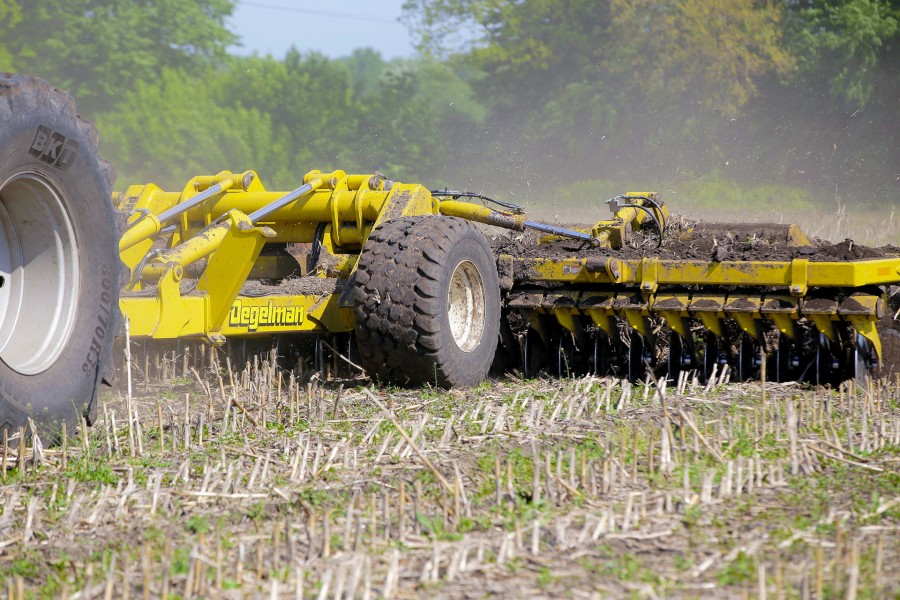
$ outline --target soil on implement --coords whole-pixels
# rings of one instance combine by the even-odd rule
[[[603,256],[625,259],[640,259],[644,257],[679,260],[746,261],[789,261],[799,257],[815,262],[835,262],[896,257],[900,255],[900,247],[888,246],[873,248],[858,244],[849,239],[836,243],[812,237],[808,246],[790,245],[789,226],[777,224],[715,223],[700,223],[682,218],[673,217],[670,221],[665,239],[657,246],[659,238],[654,235],[636,231],[632,233],[633,243],[620,249],[594,248],[587,242],[569,239],[538,243],[542,234],[530,232],[496,236],[491,243],[496,253],[531,258],[554,258]]]
[[[882,374],[889,378],[900,374],[900,318],[898,318],[900,311],[900,292],[893,297],[889,313],[876,325],[881,333],[882,349]]]
[[[490,239],[495,255],[507,255],[519,259],[617,259],[640,262],[643,258],[700,263],[752,262],[758,264],[788,263],[802,258],[812,263],[837,263],[900,258],[900,246],[869,247],[847,239],[837,243],[807,236],[795,225],[764,223],[708,223],[673,215],[668,220],[662,240],[653,227],[630,231],[622,248],[597,247],[586,241],[550,236],[537,232],[509,233]],[[717,362],[736,362],[743,351],[759,354],[759,347],[750,345],[731,317],[733,312],[754,311],[754,301],[739,298],[744,293],[757,297],[773,294],[774,288],[765,286],[701,286],[685,284],[666,292],[686,295],[704,291],[722,295],[721,309],[716,301],[702,297],[691,301],[691,310],[724,310],[726,301],[729,315],[722,320]],[[795,321],[794,347],[781,353],[797,353],[785,360],[797,362],[787,379],[796,376],[812,382],[837,381],[859,371],[850,358],[850,351],[833,349],[817,332],[811,319]],[[872,286],[865,292],[885,296],[884,314],[876,324],[882,344],[879,376],[892,377],[900,371],[900,287],[888,286],[879,292]],[[530,296],[541,297],[544,311],[571,286],[561,282],[543,282],[530,261],[516,261],[514,279],[527,281],[526,288],[512,291],[509,315]],[[659,331],[668,331],[660,315],[650,312],[648,328],[656,333],[647,340],[657,360],[653,369],[660,377],[673,367],[667,358],[669,339]],[[835,308],[835,302],[826,287],[804,295],[799,305],[805,315],[827,314]],[[778,362],[778,349],[786,340],[768,318],[762,318],[761,334],[771,362]],[[853,290],[837,290],[843,312],[862,313],[867,309],[852,297]],[[558,345],[561,353],[570,336],[550,319],[549,328],[560,333],[562,340],[558,343],[553,338],[544,350],[553,361]],[[849,349],[855,342],[847,317],[834,322]],[[630,346],[634,332],[620,322],[621,345]],[[509,323],[512,334],[524,334],[533,323]],[[681,307],[680,301],[660,300],[654,305],[663,310]],[[622,303],[640,305],[641,293],[626,295]],[[695,337],[701,332],[696,312],[690,324]],[[569,230],[591,231],[589,225],[566,225]],[[591,353],[592,345],[584,343],[582,334],[581,354]],[[586,369],[596,370],[601,359],[596,356]],[[747,362],[746,372],[758,372],[759,366]],[[587,334],[595,331],[589,323],[582,326]],[[704,350],[689,351],[702,357]],[[597,356],[598,346],[593,344],[593,352]],[[699,368],[695,361],[690,368]]]

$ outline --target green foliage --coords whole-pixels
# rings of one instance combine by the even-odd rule
[[[21,9],[15,0],[0,0],[0,27],[5,31],[10,31],[18,24],[21,19]],[[14,57],[8,48],[6,40],[0,40],[0,69],[14,70],[15,66]]]
[[[781,7],[774,3],[760,3],[753,0],[637,0],[612,0],[613,40],[617,43],[616,60],[610,64],[610,71],[625,81],[629,93],[637,92],[661,103],[669,103],[672,96],[732,117],[756,92],[756,79],[768,73],[785,74],[793,68],[794,60],[781,41]]]
[[[256,168],[268,189],[293,189],[309,169],[382,172],[393,179],[484,191],[502,197],[595,207],[596,201],[624,191],[618,182],[645,182],[644,187],[678,192],[671,200],[689,199],[692,207],[736,203],[761,207],[805,207],[824,193],[830,204],[856,197],[878,199],[893,192],[900,149],[892,129],[900,87],[900,4],[895,0],[806,0],[784,3],[731,0],[406,0],[403,18],[417,38],[421,54],[412,60],[386,60],[375,50],[362,48],[339,60],[291,49],[283,58],[227,55],[236,38],[226,25],[234,0],[71,0],[0,0],[0,67],[42,76],[77,96],[80,111],[98,122],[104,151],[119,171],[119,187],[152,181],[168,189],[180,189],[191,176]]]
[[[716,575],[717,580],[721,586],[729,586],[745,584],[755,579],[757,575],[757,568],[755,559],[741,551],[733,561],[727,563]]]
[[[791,186],[772,185],[742,186],[731,180],[712,175],[688,182],[681,186],[676,197],[680,206],[693,209],[704,208],[715,208],[723,206],[750,206],[761,213],[778,210],[811,210],[814,206],[814,200],[808,190]]]
[[[694,562],[689,554],[678,553],[673,556],[673,563],[676,569],[680,571],[686,571],[690,569],[694,566]]]
[[[135,80],[151,81],[165,68],[181,70],[193,76],[201,75],[210,62],[223,60],[228,46],[236,41],[236,36],[225,27],[225,20],[234,8],[232,0],[153,0],[142,2],[127,0],[20,0],[21,21],[11,30],[5,30],[3,41],[13,56],[12,64],[21,72],[42,76],[77,96],[82,111],[93,111],[107,108],[118,102],[118,96],[131,88]]]
[[[746,0],[710,2],[706,0],[609,0],[601,2],[583,0],[561,3],[551,0],[409,0],[405,6],[408,21],[418,35],[422,50],[439,55],[452,37],[458,38],[461,27],[474,28],[466,58],[486,75],[475,84],[503,108],[538,109],[559,99],[560,91],[574,85],[584,91],[616,87],[613,95],[623,92],[633,99],[659,107],[671,102],[672,95],[713,107],[724,113],[733,113],[755,93],[755,78],[770,72],[787,73],[795,62],[781,40],[781,8],[775,4]]]
[[[170,568],[171,575],[186,575],[188,572],[190,567],[191,553],[191,547],[187,546],[183,546],[175,548]]]
[[[212,528],[207,517],[204,515],[192,515],[187,520],[185,527],[186,531],[193,534],[207,534],[211,532]]]
[[[878,82],[877,69],[880,63],[889,62],[893,53],[893,72],[897,73],[897,46],[900,41],[900,5],[884,0],[816,0],[802,3],[792,22],[794,47],[807,76],[825,78],[831,94],[854,104],[865,105],[872,95]]]
[[[897,142],[883,125],[895,119],[898,84],[897,2],[882,0],[807,0],[789,3],[689,0],[620,0],[557,2],[542,0],[408,0],[405,18],[418,37],[422,51],[468,68],[471,85],[488,104],[487,126],[481,135],[469,140],[473,150],[474,179],[515,186],[510,192],[533,192],[536,184],[545,192],[575,180],[654,178],[665,183],[696,179],[732,163],[738,185],[767,183],[803,187],[842,197],[879,195],[893,189],[895,174],[888,166],[900,161]],[[869,114],[848,123],[843,103],[848,99],[867,103]]]
[[[108,155],[115,156],[120,182],[153,182],[166,188],[180,189],[189,178],[199,174],[212,174],[226,169],[238,172],[260,165],[270,165],[264,172],[278,172],[286,152],[274,138],[270,115],[242,107],[226,108],[218,103],[214,94],[208,87],[201,87],[178,71],[165,69],[154,82],[137,82],[116,109],[97,120],[103,135],[103,148]]]
[[[116,156],[120,187],[137,182],[153,182],[167,189],[179,189],[190,176],[256,168],[269,190],[294,188],[309,169],[373,172],[379,170],[397,179],[423,180],[447,149],[429,139],[429,132],[445,130],[452,121],[460,135],[485,115],[482,107],[475,101],[467,84],[444,65],[401,61],[386,62],[373,51],[359,51],[348,59],[334,61],[317,54],[302,55],[294,49],[282,61],[269,57],[231,57],[224,68],[206,70],[202,85],[181,70],[166,69],[150,81],[136,81],[117,106],[97,119],[106,155]]]
[[[88,458],[85,458],[80,460],[70,463],[66,472],[66,477],[73,479],[79,482],[94,482],[102,484],[112,485],[116,483],[119,479],[118,475],[112,470],[109,462],[95,461]]]
[[[645,565],[643,560],[632,553],[618,551],[606,543],[597,547],[599,559],[589,558],[583,558],[580,562],[585,569],[595,572],[603,576],[612,577],[619,581],[638,581],[658,585],[663,582],[650,566]]]
[[[664,193],[664,199],[682,210],[720,209],[724,207],[751,207],[761,213],[773,211],[810,210],[815,206],[814,199],[808,190],[799,187],[770,184],[754,186],[742,185],[731,179],[723,178],[715,172],[706,176],[685,180]],[[586,180],[561,187],[553,197],[553,204],[596,214],[604,208],[604,200],[627,190],[662,189],[664,183],[660,181],[631,180],[621,181],[597,180]]]
[[[536,581],[539,586],[544,587],[552,584],[557,578],[553,574],[552,570],[546,566],[540,567]]]
[[[13,560],[8,570],[8,574],[11,576],[17,576],[25,578],[35,578],[39,576],[41,571],[40,566],[36,560],[36,557],[29,557],[28,555]]]
[[[258,501],[248,508],[245,513],[246,517],[252,521],[261,522],[267,514],[268,507],[264,501]]]
[[[447,530],[444,526],[443,521],[439,515],[429,516],[421,512],[416,512],[416,519],[423,531],[433,539],[437,541],[457,541],[463,538],[461,535]]]
[[[324,506],[332,497],[330,494],[323,490],[312,488],[307,488],[300,492],[299,497],[302,502],[310,506],[315,507]]]

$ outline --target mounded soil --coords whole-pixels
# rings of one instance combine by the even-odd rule
[[[596,248],[587,243],[572,239],[541,244],[537,243],[542,234],[530,231],[511,235],[501,235],[491,241],[496,253],[523,257],[546,258],[609,256],[625,259],[640,259],[646,256],[667,259],[722,261],[747,261],[751,260],[788,261],[798,258],[805,258],[813,262],[848,261],[894,257],[900,257],[900,247],[892,246],[873,248],[858,244],[849,239],[836,243],[813,238],[809,246],[789,246],[788,225],[759,223],[749,224],[694,223],[674,216],[670,221],[667,234],[659,246],[655,232],[634,232],[629,244],[619,249]]]
[[[812,262],[837,262],[900,257],[900,247],[890,245],[876,248],[860,245],[849,239],[836,243],[812,237],[808,246],[790,245],[788,225],[757,223],[702,223],[676,216],[670,218],[666,236],[659,245],[659,237],[653,232],[634,232],[628,245],[619,249],[597,248],[578,240],[568,239],[539,244],[541,233],[530,231],[500,235],[490,240],[496,254],[505,254],[523,258],[610,257],[638,260],[648,256],[672,260],[731,261],[790,261],[797,258],[805,258]],[[889,376],[900,371],[900,287],[892,286],[887,290],[890,297],[885,317],[878,324],[882,340],[882,373]],[[571,228],[586,228],[582,225],[567,225]]]

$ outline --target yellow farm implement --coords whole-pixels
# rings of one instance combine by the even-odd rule
[[[179,191],[164,191],[153,184],[133,185],[109,203],[110,169],[95,156],[93,129],[76,117],[69,97],[30,77],[9,76],[0,82],[1,147],[8,149],[0,179],[0,427],[20,427],[30,416],[41,424],[73,419],[72,406],[91,412],[97,387],[112,367],[111,341],[119,327],[115,298],[136,339],[203,341],[214,346],[239,338],[345,336],[348,359],[359,362],[373,379],[400,384],[475,385],[493,368],[557,374],[591,373],[641,379],[649,372],[675,381],[688,370],[707,378],[728,368],[736,379],[754,378],[766,367],[773,378],[828,383],[867,376],[897,352],[895,289],[900,282],[900,252],[811,241],[795,226],[673,224],[667,207],[654,192],[630,193],[608,200],[611,218],[583,226],[559,227],[527,219],[521,208],[475,195],[395,182],[380,174],[310,171],[293,192],[268,191],[255,171],[194,177]]]
[[[372,375],[397,383],[472,384],[486,377],[499,338],[507,366],[520,366],[525,371],[618,373],[636,379],[657,365],[675,379],[680,371],[698,368],[705,376],[728,365],[740,379],[751,378],[770,355],[773,377],[829,382],[866,373],[878,363],[882,350],[877,323],[886,316],[887,287],[900,281],[900,256],[840,261],[821,260],[816,246],[795,226],[769,226],[767,243],[782,243],[787,260],[662,259],[649,242],[640,258],[621,256],[635,232],[658,242],[664,239],[668,210],[655,193],[630,193],[610,201],[613,218],[581,228],[566,229],[530,221],[507,205],[497,210],[459,199],[460,195],[387,180],[382,176],[311,171],[293,192],[268,192],[254,172],[194,178],[179,192],[163,192],[153,185],[133,186],[117,199],[117,207],[131,216],[119,247],[131,281],[119,300],[136,336],[169,339],[201,338],[216,344],[228,338],[306,332],[337,334],[355,332],[362,363]],[[543,234],[516,252],[497,244],[492,249],[472,221],[518,231],[533,229]],[[663,331],[668,350],[663,369],[657,339]],[[568,239],[570,252],[552,250]],[[718,226],[720,235],[741,226]],[[281,251],[261,254],[267,246]]]

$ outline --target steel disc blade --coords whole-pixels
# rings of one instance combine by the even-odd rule
[[[522,367],[523,373],[526,378],[529,378],[533,376],[530,366],[533,349],[531,346],[533,342],[531,340],[532,335],[529,329],[525,334],[523,345],[523,362]]]
[[[830,343],[828,339],[824,334],[819,333],[819,342],[816,348],[815,373],[815,379],[814,383],[818,385],[823,385],[830,380],[832,376],[831,369],[831,356]]]
[[[854,369],[853,376],[857,384],[865,388],[868,384],[869,377],[872,377],[872,365],[873,361],[871,345],[866,338],[858,334],[854,350]]]
[[[646,371],[646,366],[644,362],[646,357],[646,343],[644,337],[635,331],[631,333],[628,361],[628,378],[632,381],[638,381],[642,379]]]
[[[719,338],[709,330],[706,335],[703,354],[704,372],[704,376],[707,380],[711,377],[714,368],[718,374],[717,366],[719,357]]]
[[[604,332],[598,332],[594,338],[593,355],[594,374],[598,376],[604,376],[610,374],[615,353],[613,345],[608,335]]]
[[[537,376],[540,372],[542,368],[544,355],[543,348],[543,343],[538,333],[534,329],[529,329],[526,333],[525,337],[523,357],[523,371],[526,378],[532,378]]]
[[[746,381],[752,378],[758,369],[760,350],[759,344],[751,337],[746,334],[742,336],[738,360],[738,374],[740,381]]]
[[[778,348],[776,352],[776,381],[781,382],[790,381],[795,370],[793,364],[794,360],[793,357],[794,353],[792,340],[786,336],[782,334],[779,338]]]
[[[567,378],[573,375],[574,344],[571,340],[571,335],[564,331],[559,340],[558,346],[557,367],[557,376],[560,378]]]
[[[667,378],[671,383],[676,384],[683,369],[685,351],[684,348],[685,344],[680,334],[672,330],[669,337],[669,343],[667,363]]]

